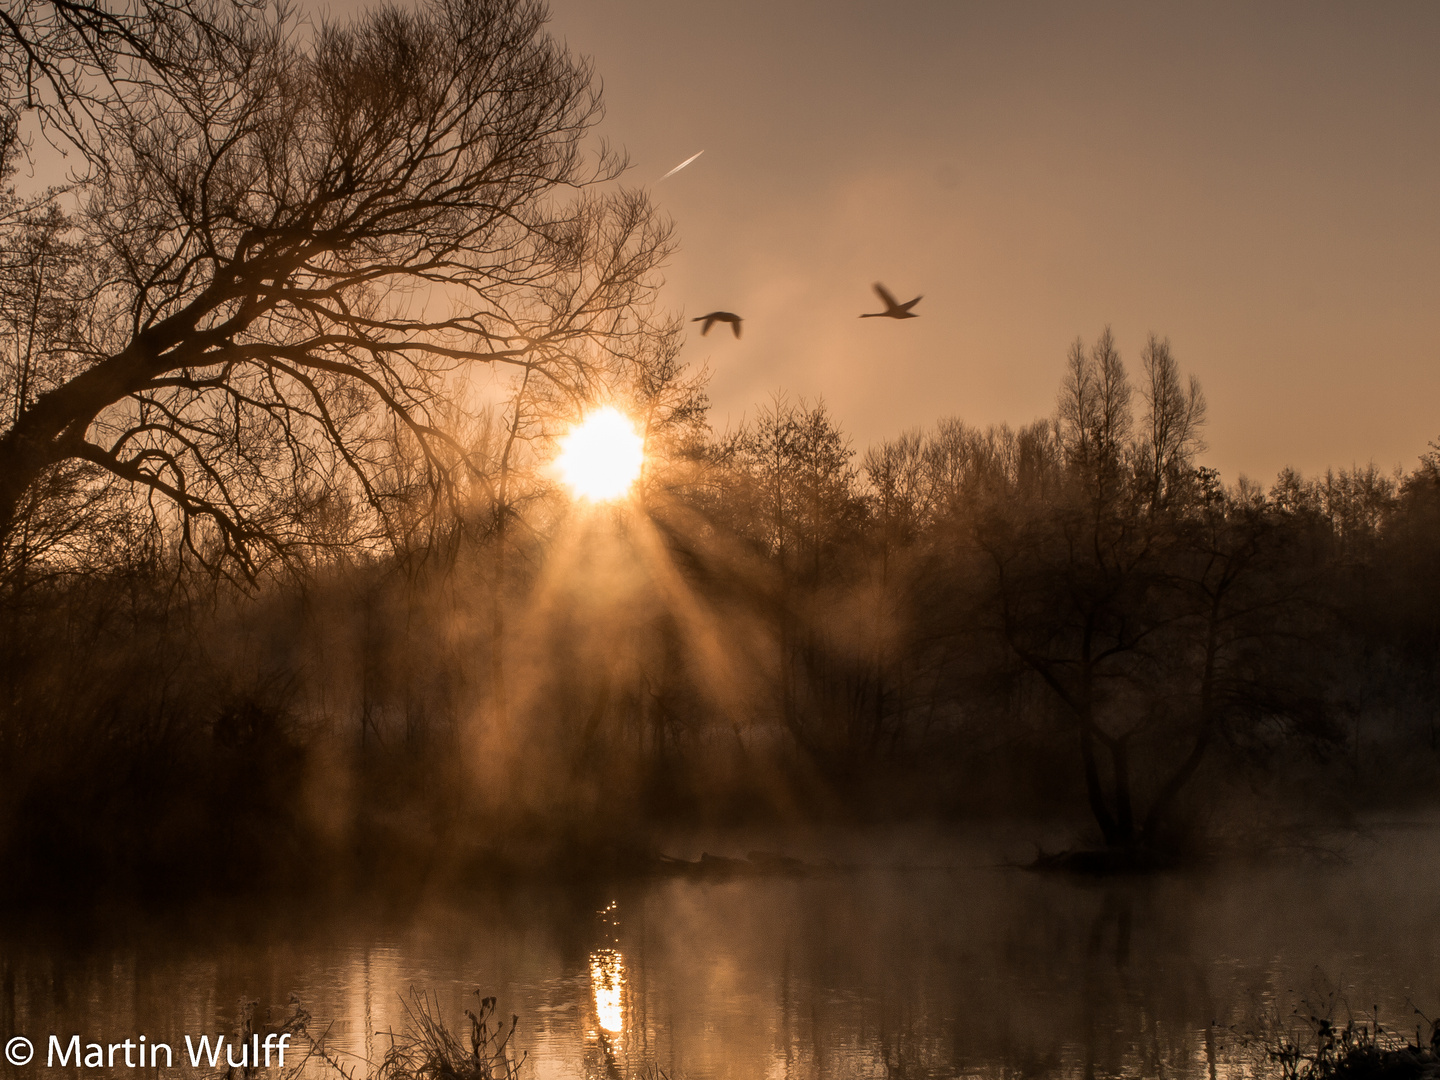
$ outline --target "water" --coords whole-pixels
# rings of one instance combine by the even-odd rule
[[[991,866],[977,849],[939,848],[922,868],[861,870],[807,878],[751,878],[720,882],[667,880],[585,891],[513,891],[432,902],[399,915],[317,914],[292,907],[232,913],[185,926],[10,928],[3,947],[0,1036],[80,1033],[83,1041],[116,1041],[139,1034],[181,1047],[184,1035],[233,1029],[243,1001],[283,1014],[292,994],[305,1004],[330,1047],[364,1075],[405,1021],[403,998],[412,987],[430,994],[446,1020],[460,1021],[477,988],[520,1017],[514,1045],[527,1056],[522,1076],[539,1080],[621,1077],[656,1066],[674,1080],[1094,1076],[1213,1077],[1255,1074],[1258,1052],[1240,1037],[1260,1024],[1287,1020],[1296,1005],[1343,1018],[1379,1007],[1382,1022],[1413,1033],[1415,1008],[1440,1012],[1440,828],[1395,829],[1348,844],[1348,862],[1297,854],[1206,873],[1127,882],[1078,883]],[[105,1075],[103,1071],[33,1070],[14,1075]]]

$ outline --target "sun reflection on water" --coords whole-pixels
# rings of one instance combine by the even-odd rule
[[[622,1033],[624,1029],[623,998],[625,971],[623,958],[618,951],[611,949],[597,949],[590,956],[591,979],[597,1014],[600,1026],[605,1032],[612,1034]]]
[[[624,1033],[624,1008],[625,970],[624,959],[618,948],[618,904],[612,900],[606,907],[597,913],[597,921],[602,930],[604,944],[590,953],[590,966],[592,989],[599,1026],[603,1032],[611,1035]]]

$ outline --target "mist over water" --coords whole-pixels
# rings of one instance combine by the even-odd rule
[[[1440,1004],[1440,825],[1433,822],[1376,831],[1333,852],[1281,853],[1268,860],[1176,875],[1086,882],[993,865],[994,851],[965,842],[938,845],[905,868],[887,867],[870,844],[865,866],[798,877],[762,876],[710,881],[671,879],[578,889],[493,890],[430,900],[403,915],[314,915],[284,908],[171,933],[154,925],[62,945],[12,924],[4,943],[2,1015],[11,1031],[116,1040],[140,1033],[182,1047],[184,1035],[233,1030],[242,1002],[283,1016],[292,994],[312,1013],[314,1030],[364,1077],[406,1021],[404,1001],[412,988],[434,996],[440,1018],[453,1025],[479,993],[499,997],[499,1015],[520,1017],[514,1043],[535,1080],[627,1076],[652,1069],[692,1079],[980,1076],[1235,1076],[1252,1074],[1263,1057],[1263,1036],[1299,1022],[1292,1014],[1369,1017],[1403,1033]]]
[[[1212,243],[1224,270],[1289,343],[1278,353],[1171,272],[1206,246],[1144,225],[1162,260],[1124,241],[1128,226],[1075,243],[1059,215],[1106,229],[1083,210],[1097,148],[1113,174],[1124,146],[1065,122],[1091,148],[1037,188],[1002,152],[1004,257],[945,235],[945,216],[984,210],[985,178],[951,158],[905,165],[907,102],[872,132],[863,111],[840,110],[873,151],[902,163],[804,186],[828,236],[766,257],[798,231],[780,222],[790,185],[722,179],[767,125],[702,123],[713,150],[658,197],[606,125],[601,69],[555,33],[542,0],[405,0],[308,21],[306,6],[248,0],[17,0],[0,17],[0,1047],[18,1077],[158,1074],[132,1048],[165,1046],[164,1075],[300,1080],[1440,1080],[1440,441],[1393,471],[1354,459],[1325,473],[1226,474],[1228,424],[1255,425],[1235,398],[1285,379],[1273,452],[1316,461],[1315,441],[1284,433],[1336,428],[1316,402],[1341,385],[1307,354],[1302,378],[1284,365],[1315,342],[1366,338],[1364,321],[1294,331],[1272,289],[1244,289],[1245,246]],[[684,239],[718,276],[666,284],[686,214],[668,193],[713,173],[741,202],[709,201],[724,243],[702,227]],[[1287,209],[1318,231],[1284,250],[1323,253],[1291,284],[1322,299],[1336,250],[1364,270],[1301,185],[1282,184]],[[1155,220],[1204,224],[1197,192],[1138,177]],[[998,118],[1015,48],[963,67]],[[1045,285],[1044,232],[1065,273],[1102,290],[1076,306]],[[38,132],[67,157],[67,183],[49,188],[27,142]],[[1025,41],[1032,62],[1054,35],[1033,14],[989,42]],[[783,108],[722,36],[695,41]],[[1374,359],[1399,337],[1340,350],[1386,396]],[[1413,440],[1418,383],[1388,402],[1390,425]],[[983,267],[1004,301],[956,285],[955,266]],[[866,11],[940,43],[945,22]],[[984,386],[1027,381],[1000,423]],[[1435,305],[1384,317],[1420,341]],[[1207,120],[1190,131],[1229,130],[1203,63]],[[1031,145],[1030,106],[1013,111],[1002,142]],[[1430,22],[1400,20],[1373,41],[1423,40]],[[1199,298],[1203,327],[1145,283]],[[921,399],[933,423],[904,429],[894,405]],[[713,5],[755,42],[767,22]],[[827,386],[790,380],[824,357]],[[288,1072],[258,1059],[292,1039]]]

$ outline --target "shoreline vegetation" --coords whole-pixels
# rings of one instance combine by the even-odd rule
[[[1206,964],[1231,962],[1183,925],[1217,896],[1202,879],[1226,859],[1338,857],[1327,839],[1372,820],[1440,812],[1440,442],[1391,473],[1371,464],[1306,476],[1228,477],[1206,464],[1204,362],[1156,331],[1124,358],[1103,311],[1053,347],[1053,405],[1043,415],[981,426],[959,414],[858,448],[825,402],[778,390],[720,431],[711,416],[708,367],[685,363],[687,328],[717,320],[732,358],[764,324],[666,309],[664,272],[677,229],[606,140],[595,66],[548,31],[542,0],[414,0],[338,7],[313,20],[307,6],[257,0],[9,1],[0,23],[0,910],[10,917],[2,972],[5,1023],[70,1026],[82,1010],[111,1006],[123,1031],[145,1021],[142,998],[162,1004],[167,1033],[201,1016],[235,1022],[252,1058],[232,1080],[271,1075],[253,1059],[303,1035],[302,1068],[359,1080],[300,1006],[266,1032],[251,994],[275,994],[317,955],[345,978],[309,984],[384,1052],[365,1051],[378,1080],[527,1080],[495,998],[443,1016],[441,992],[410,991],[402,1031],[373,1033],[371,1003],[413,973],[448,993],[477,972],[514,989],[493,961],[547,941],[555,1011],[582,1041],[585,1076],[669,1080],[650,1055],[672,1002],[703,983],[710,997],[773,1010],[783,1032],[784,1063],[767,1074],[842,1076],[863,1039],[878,1073],[908,1078],[975,1074],[962,1055],[1005,1061],[1007,1077],[1169,1071],[1161,1059],[1199,1064],[1217,1042]],[[1308,1035],[1271,1026],[1252,1038],[1259,1072],[1276,1080],[1440,1080],[1440,1035],[1308,1016]],[[1333,914],[1296,873],[1296,891],[1260,894],[1250,873],[1220,895],[1230,922],[1271,939],[1302,909],[1307,920]],[[598,1024],[602,991],[642,1002],[614,1031],[642,1032],[647,1063],[635,1071]],[[746,1015],[701,1037],[733,1055],[741,1024],[762,1043],[755,1076],[783,1041]],[[622,959],[617,916],[683,894]],[[411,923],[431,940],[404,967],[377,929]],[[516,908],[545,932],[486,922],[487,906]],[[877,345],[866,377],[911,378]],[[1154,924],[1157,950],[1131,966],[1136,927]],[[1375,891],[1386,903],[1423,880],[1396,874]],[[1269,942],[1235,945],[1270,978]],[[967,890],[958,870],[992,873],[1000,888]],[[920,317],[876,286],[893,317]],[[45,181],[46,156],[65,163],[64,180]],[[290,950],[287,935],[317,939],[314,953]]]
[[[1273,1074],[1284,1080],[1431,1080],[1440,1075],[1440,1024],[1414,1009],[1418,1018],[1413,1037],[1382,1024],[1377,1010],[1364,1021],[1351,1016],[1342,1025],[1331,1016],[1297,1013],[1307,1033],[1283,1030],[1260,1037],[1258,1043]]]
[[[292,1002],[293,1013],[281,1024],[261,1030],[254,1023],[252,1007],[235,1033],[240,1044],[248,1042],[254,1034],[285,1033],[295,1037],[301,1056],[281,1073],[287,1080],[313,1074],[315,1066],[338,1080],[352,1080],[363,1066],[380,1080],[522,1080],[526,1057],[514,1050],[514,1037],[521,1018],[512,1015],[508,1025],[496,1019],[497,1000],[475,991],[476,1007],[465,1010],[461,1034],[456,1034],[446,1022],[438,999],[412,987],[403,1002],[405,1019],[402,1031],[379,1033],[389,1040],[382,1062],[347,1063],[326,1046],[326,1033],[315,1034],[316,1022],[298,1002]],[[1440,1025],[1417,1010],[1414,1038],[1382,1024],[1377,1011],[1367,1019],[1349,1018],[1342,1024],[1332,1018],[1334,1001],[1325,1017],[1296,1009],[1297,1024],[1273,1019],[1241,1037],[1236,1045],[1250,1053],[1255,1074],[1282,1080],[1431,1080],[1440,1074]],[[672,1080],[652,1063],[622,1070],[601,1035],[608,1075],[617,1080]],[[226,1080],[242,1080],[262,1070],[231,1068]]]
[[[638,506],[595,517],[563,510],[523,547],[453,517],[444,545],[318,565],[238,590],[154,549],[146,562],[87,569],[33,562],[1,595],[0,840],[7,904],[92,893],[177,895],[495,874],[557,879],[619,873],[720,873],[727,863],[667,864],[665,836],[759,829],[781,850],[787,832],[915,826],[1005,832],[1034,821],[1035,869],[1096,874],[1166,870],[1267,843],[1265,834],[1343,828],[1370,815],[1428,812],[1440,787],[1440,576],[1440,453],[1397,481],[1371,473],[1225,489],[1199,465],[1185,465],[1157,503],[1140,442],[1082,469],[1064,416],[1019,433],[950,427],[869,453],[862,473],[823,409],[778,405],[731,439],[692,445],[686,472]],[[809,431],[836,455],[820,481],[798,431]],[[501,587],[492,576],[503,551],[524,557]],[[784,469],[768,469],[751,439],[784,455]],[[566,550],[591,562],[562,571],[548,564]]]
[[[706,848],[690,858],[668,854],[662,845],[595,837],[545,844],[533,842],[461,852],[375,844],[342,856],[312,857],[296,864],[279,859],[240,867],[252,877],[215,876],[195,878],[195,860],[148,864],[144,873],[118,879],[109,869],[90,877],[74,869],[38,880],[11,877],[0,899],[0,909],[19,917],[108,908],[118,912],[131,910],[143,925],[152,922],[147,913],[197,914],[267,897],[310,903],[316,912],[343,912],[352,902],[364,910],[400,912],[422,908],[430,901],[549,888],[566,895],[670,881],[716,884],[752,880],[858,879],[909,874],[958,875],[980,869],[1097,881],[1173,876],[1185,878],[1251,865],[1273,868],[1278,860],[1297,865],[1323,866],[1349,863],[1356,847],[1374,841],[1375,827],[1344,823],[1324,828],[1308,824],[1265,839],[1253,834],[1181,852],[1114,849],[1081,844],[1051,849],[1024,839],[1031,831],[1022,825],[1009,825],[1010,844],[989,844],[973,825],[961,837],[931,823],[922,830],[919,841],[903,827],[856,831],[830,829],[824,842],[798,841],[792,848],[806,855],[749,847],[743,833],[710,830]],[[965,846],[958,860],[945,849],[956,840]],[[1068,828],[1051,823],[1043,832],[1061,836]],[[885,851],[888,836],[900,838],[894,851]]]
[[[412,987],[407,998],[402,998],[404,1021],[401,1031],[374,1032],[386,1045],[380,1061],[355,1060],[327,1043],[331,1028],[311,1015],[300,1002],[292,998],[289,1015],[278,1023],[257,1023],[256,1003],[244,1003],[232,1046],[224,1043],[215,1057],[232,1057],[240,1047],[242,1061],[205,1074],[226,1080],[249,1080],[253,1077],[279,1077],[284,1080],[321,1076],[335,1080],[357,1080],[360,1076],[383,1080],[520,1080],[526,1054],[514,1050],[512,1042],[520,1017],[511,1015],[508,1025],[497,1014],[497,1000],[474,991],[475,1006],[463,1010],[464,1021],[458,1032],[442,1018],[439,1000]],[[263,1042],[267,1049],[279,1034],[295,1041],[283,1066],[277,1053],[252,1062],[248,1049]]]
[[[1037,822],[1035,840],[1070,837],[1036,868],[1101,874],[1191,864],[1276,824],[1302,829],[1434,806],[1440,787],[1440,446],[1392,475],[1370,464],[1319,476],[1223,477],[1204,463],[1207,400],[1179,345],[1154,332],[1126,359],[1110,327],[1055,349],[1055,408],[1026,424],[978,426],[954,415],[858,450],[825,404],[777,394],[728,431],[711,426],[706,371],[680,360],[687,321],[664,307],[662,272],[676,232],[603,141],[597,72],[547,33],[544,5],[528,0],[426,0],[301,30],[296,9],[237,0],[178,0],[122,6],[27,4],[1,28],[0,148],[0,667],[0,900],[17,905],[98,896],[182,899],[281,888],[321,892],[500,874],[582,877],[631,865],[661,870],[660,838],[725,829],[790,830],[927,824],[941,830]],[[633,452],[617,498],[562,481],[556,454],[597,413]],[[74,164],[67,186],[39,188],[25,169],[35,121]],[[753,872],[705,860],[676,874]]]

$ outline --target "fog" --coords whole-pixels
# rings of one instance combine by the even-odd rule
[[[990,276],[1038,342],[1034,368],[986,362],[1020,397],[955,396],[954,374],[980,363],[955,322],[954,284],[904,272],[917,221],[896,214],[893,253],[845,293],[825,277],[879,241],[824,208],[899,203],[907,173],[847,174],[806,204],[830,222],[823,274],[757,249],[746,287],[694,307],[686,243],[714,238],[664,209],[725,147],[646,187],[610,136],[599,68],[555,37],[544,6],[524,0],[435,0],[306,22],[306,11],[224,0],[129,6],[22,4],[0,22],[0,901],[0,1017],[10,1066],[68,1030],[84,1070],[122,1067],[105,1055],[223,1033],[242,1052],[229,1077],[263,1072],[276,1040],[293,1039],[310,1075],[388,1080],[1024,1075],[1422,1080],[1438,1055],[1435,893],[1440,737],[1440,446],[1414,436],[1423,394],[1393,395],[1376,454],[1414,443],[1397,467],[1319,468],[1306,432],[1331,424],[1325,363],[1265,415],[1286,465],[1247,475],[1235,467],[1236,397],[1177,307],[1128,278],[1104,279],[1153,318]],[[725,234],[788,237],[784,201]],[[1010,191],[1039,205],[1031,225],[1080,212],[1054,190]],[[1366,319],[1337,307],[1309,329],[1364,334]],[[929,412],[898,406],[881,388],[914,387]],[[47,154],[70,162],[63,185],[40,176]],[[821,51],[860,47],[841,20]],[[1224,110],[1177,130],[1187,146]],[[1251,316],[1215,311],[1222,337]],[[1423,338],[1428,313],[1390,341]]]

